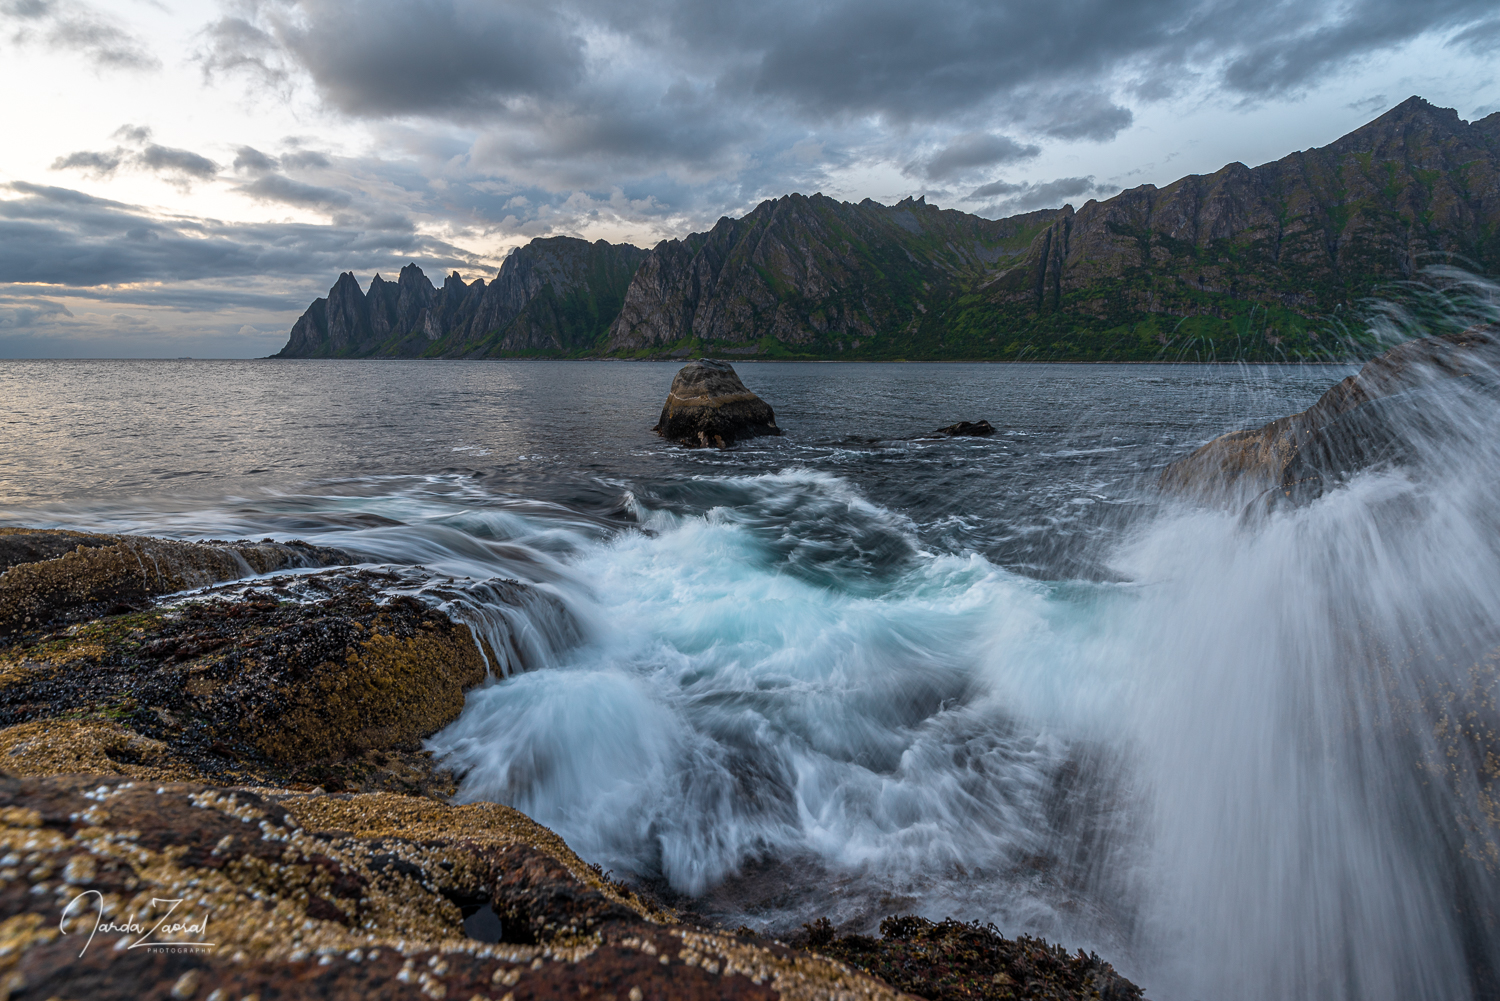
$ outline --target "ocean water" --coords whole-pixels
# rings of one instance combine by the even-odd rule
[[[1215,435],[1304,409],[1350,367],[735,364],[788,434],[723,451],[681,450],[650,434],[676,365],[608,362],[25,362],[0,362],[0,522],[200,538],[301,538],[424,574],[430,596],[481,631],[503,624],[518,641],[431,748],[464,774],[459,799],[509,802],[559,832],[582,855],[711,919],[784,933],[822,914],[849,930],[867,930],[893,912],[979,920],[1097,950],[1159,999],[1456,999],[1492,995],[1500,953],[1494,783],[1486,787],[1483,726],[1494,706],[1500,631],[1500,419],[1491,395],[1461,388],[1434,408],[1418,466],[1368,472],[1306,507],[1254,517],[1165,498],[1153,486],[1162,465]],[[547,599],[519,609],[493,600],[492,577],[525,580]],[[988,439],[926,438],[937,426],[984,418],[1000,430]]]

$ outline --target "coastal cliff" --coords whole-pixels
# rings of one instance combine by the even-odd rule
[[[992,220],[908,198],[892,206],[794,194],[763,202],[741,219],[722,218],[710,231],[662,242],[651,250],[559,237],[536,239],[507,258],[494,281],[467,284],[455,273],[437,290],[413,263],[392,284],[376,276],[365,293],[349,272],[297,322],[280,357],[681,357],[710,354],[773,358],[1072,360],[1288,360],[1344,357],[1349,349],[1333,332],[1344,317],[1357,321],[1365,300],[1435,264],[1449,263],[1484,274],[1500,269],[1500,112],[1472,123],[1414,96],[1346,137],[1254,168],[1235,162],[1210,175],[1189,175],[1163,188],[1144,184],[1109,199]]]
[[[619,312],[628,283],[646,252],[635,247],[561,237],[537,238],[507,258],[493,281],[466,282],[455,272],[437,289],[415,263],[403,267],[396,282],[385,281],[377,274],[364,292],[352,272],[341,274],[326,298],[316,300],[293,327],[288,343],[275,358],[348,357],[478,357],[538,354],[559,356],[590,349]]]

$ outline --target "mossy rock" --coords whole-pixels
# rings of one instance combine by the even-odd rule
[[[0,648],[0,726],[50,724],[35,732],[0,731],[0,747],[26,745],[29,774],[81,771],[134,775],[143,767],[170,769],[170,775],[242,782],[300,781],[332,788],[379,788],[440,793],[451,791],[451,780],[436,776],[420,742],[459,716],[467,689],[486,679],[486,661],[468,628],[416,599],[382,592],[400,582],[393,575],[367,571],[332,571],[295,579],[300,593],[322,595],[321,600],[286,600],[277,578],[151,610],[101,618]],[[110,748],[156,746],[151,761],[120,761]]]
[[[358,561],[350,553],[300,542],[187,542],[136,536],[112,536],[65,531],[9,527],[0,529],[0,622],[0,639],[15,637],[61,624],[147,607],[152,597],[283,569],[348,565]]]

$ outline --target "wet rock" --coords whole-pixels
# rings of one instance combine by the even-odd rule
[[[816,951],[866,970],[900,990],[933,1001],[978,1001],[982,999],[1035,999],[1041,1001],[1090,998],[1105,1001],[1140,1001],[1142,990],[1115,972],[1111,965],[1080,949],[1072,955],[1061,946],[1027,936],[1005,939],[994,926],[948,920],[936,923],[917,916],[891,917],[880,923],[881,939],[859,935],[837,937],[826,918],[805,927],[804,941]]]
[[[935,430],[934,434],[949,436],[987,436],[995,433],[995,429],[986,419],[978,422],[962,421],[952,425]]]
[[[1360,371],[1329,389],[1312,407],[1261,427],[1224,434],[1165,468],[1158,483],[1165,490],[1211,500],[1242,501],[1273,490],[1275,499],[1308,500],[1351,473],[1385,462],[1400,462],[1411,458],[1434,410],[1453,380],[1463,379],[1465,386],[1493,390],[1500,367],[1500,325],[1480,325],[1454,334],[1408,340],[1366,363]]]
[[[389,794],[334,796],[78,777],[39,779],[0,778],[0,994],[15,999],[263,998],[404,999],[594,998],[891,999],[900,996],[890,987],[842,963],[773,943],[755,942],[683,925],[650,902],[601,878],[552,833],[514,810],[495,804],[456,806]],[[465,936],[463,914],[479,900],[502,916],[500,942],[486,944]],[[169,905],[175,934],[152,930]],[[171,948],[148,948],[169,939],[181,943]]]
[[[665,438],[692,447],[710,447],[726,448],[742,438],[783,434],[776,424],[773,409],[746,388],[729,363],[701,358],[684,366],[675,376],[670,392],[654,431]]]
[[[66,531],[2,528],[0,538],[0,638],[148,606],[150,598],[228,580],[289,568],[348,565],[359,561],[353,554],[300,542],[188,542],[133,536],[92,535]]]
[[[116,544],[119,537],[64,530],[43,530],[12,527],[0,528],[0,573],[17,564],[39,562],[58,558],[78,548],[105,548]]]
[[[403,580],[391,574],[364,570],[340,570],[222,587],[175,604],[98,619],[0,647],[0,731],[0,769],[32,774],[83,772],[153,779],[206,779],[234,782],[315,784],[331,789],[391,788],[411,792],[451,793],[451,777],[436,775],[420,741],[458,717],[466,690],[486,678],[485,657],[468,628],[413,597],[385,593]],[[301,598],[287,600],[293,582]]]

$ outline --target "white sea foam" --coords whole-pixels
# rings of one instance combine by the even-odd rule
[[[798,471],[725,481],[739,499],[694,516],[642,508],[651,535],[631,534],[589,547],[570,565],[581,586],[571,597],[589,635],[552,671],[528,674],[474,693],[463,716],[431,745],[466,773],[460,799],[502,799],[560,831],[582,855],[699,895],[761,859],[801,860],[840,893],[806,896],[839,917],[868,921],[885,900],[938,917],[950,913],[1106,948],[1158,998],[1464,998],[1500,950],[1486,912],[1500,883],[1484,863],[1483,770],[1468,744],[1444,737],[1434,700],[1448,693],[1493,711],[1494,661],[1484,659],[1500,640],[1500,533],[1492,503],[1500,464],[1492,402],[1477,396],[1447,415],[1448,444],[1434,444],[1427,470],[1368,473],[1306,507],[1248,520],[1235,513],[1168,508],[1141,525],[1114,559],[1127,584],[1039,584],[971,555],[924,555],[913,541],[885,573],[872,561],[821,553],[819,566],[837,563],[837,585],[800,563],[781,533],[794,518],[806,540],[901,535],[905,524],[831,475]],[[746,916],[785,920],[788,914],[764,907]]]

